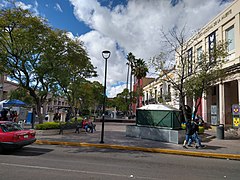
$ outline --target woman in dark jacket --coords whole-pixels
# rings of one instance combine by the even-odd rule
[[[188,148],[186,146],[188,143],[191,138],[192,140],[192,136],[194,133],[194,128],[193,130],[194,127],[193,126],[194,122],[192,121],[187,121],[186,124],[186,128],[185,139],[183,145],[184,148]]]

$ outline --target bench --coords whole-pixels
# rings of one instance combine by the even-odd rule
[[[68,122],[65,124],[60,123],[60,127],[59,134],[63,134],[63,131],[69,129],[76,129],[78,125],[79,124],[73,123],[68,123]]]

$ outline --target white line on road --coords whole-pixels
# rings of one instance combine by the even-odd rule
[[[100,172],[86,171],[79,170],[67,169],[56,168],[40,166],[35,166],[19,164],[2,163],[0,163],[2,165],[8,166],[21,167],[28,168],[39,169],[48,170],[63,171],[68,172],[83,173],[88,174],[103,175],[110,176],[123,177],[132,178],[134,177],[136,179],[144,179],[155,180],[159,178],[144,177],[131,175],[123,175],[119,174],[105,173]]]

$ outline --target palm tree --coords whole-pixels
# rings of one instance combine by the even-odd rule
[[[130,52],[129,54],[128,52],[127,58],[130,69],[131,67],[130,72],[130,91],[129,89],[130,97],[130,115],[133,115],[131,114],[132,112],[132,82],[133,68],[135,61],[136,60],[134,55]]]
[[[140,92],[140,80],[144,77],[146,77],[148,70],[148,68],[144,60],[142,59],[136,59],[136,61],[134,63],[132,71],[134,76],[136,77],[138,82],[137,89],[137,108],[139,108],[140,102],[139,104]]]

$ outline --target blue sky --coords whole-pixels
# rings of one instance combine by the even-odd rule
[[[54,27],[57,28],[72,32],[75,36],[78,35],[84,34],[90,31],[90,28],[83,23],[85,22],[78,21],[74,15],[73,12],[73,7],[68,0],[40,0],[42,1],[38,1],[39,11],[40,15],[41,15],[48,19],[49,23]]]
[[[46,18],[52,27],[66,30],[71,38],[78,38],[83,42],[86,49],[93,64],[97,69],[99,76],[92,80],[96,80],[103,84],[104,76],[104,61],[101,54],[102,50],[107,49],[111,51],[111,56],[108,61],[107,91],[108,97],[113,97],[122,91],[126,86],[127,73],[126,56],[130,51],[138,58],[142,58],[148,63],[149,59],[165,49],[162,45],[161,30],[167,31],[178,26],[180,30],[185,24],[192,33],[202,27],[210,20],[230,4],[228,1],[216,0],[131,0],[42,0],[16,0],[16,5],[31,10],[34,14]],[[0,0],[0,8],[8,6],[7,0]],[[155,72],[151,68],[148,76],[156,76]]]

